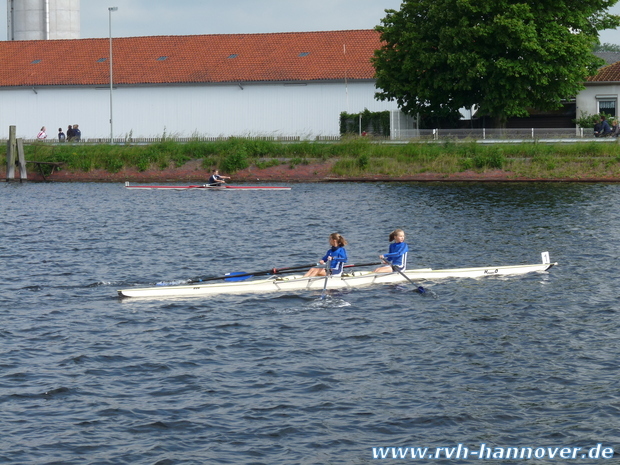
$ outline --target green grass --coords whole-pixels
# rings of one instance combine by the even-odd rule
[[[103,169],[114,173],[126,168],[135,168],[139,170],[179,167],[191,160],[200,159],[203,169],[219,168],[223,172],[231,174],[252,165],[261,168],[283,164],[291,167],[329,160],[333,161],[333,174],[346,176],[377,175],[403,176],[424,173],[450,174],[470,170],[480,173],[492,170],[505,170],[516,176],[551,179],[568,177],[577,179],[586,176],[617,176],[620,171],[620,144],[594,142],[546,144],[539,143],[481,144],[474,142],[413,143],[394,145],[387,143],[374,143],[366,138],[350,137],[338,142],[320,142],[304,141],[292,143],[237,138],[208,142],[198,140],[182,143],[163,138],[160,142],[148,145],[33,144],[25,146],[26,160],[64,162],[64,169],[88,172],[94,169]],[[5,153],[7,147],[0,147],[0,153]]]

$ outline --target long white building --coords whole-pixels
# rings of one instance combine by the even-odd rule
[[[372,30],[291,33],[136,37],[112,39],[113,72],[110,77],[109,39],[35,40],[0,42],[0,138],[7,138],[9,125],[16,125],[18,137],[32,139],[43,125],[52,137],[60,126],[65,130],[69,124],[79,124],[84,139],[110,138],[110,106],[114,139],[160,136],[164,134],[179,136],[292,136],[304,139],[339,135],[339,117],[341,112],[397,110],[396,103],[377,101],[374,97],[376,89],[371,59],[375,50],[380,47],[379,33]]]

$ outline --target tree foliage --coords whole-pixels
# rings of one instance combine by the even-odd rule
[[[582,89],[586,77],[592,75],[604,62],[593,54],[592,49],[598,42],[598,31],[620,26],[620,18],[606,11],[619,0],[532,0],[528,1],[494,0],[403,0],[400,11],[386,10],[386,16],[376,30],[380,32],[383,45],[373,56],[378,90],[376,97],[382,100],[395,100],[404,113],[438,116],[453,116],[462,108],[479,107],[479,113],[491,116],[501,125],[511,116],[527,116],[527,108],[546,110],[558,108],[563,99],[575,96]]]
[[[596,52],[620,52],[620,45],[616,44],[606,43],[601,43],[603,44],[599,44],[595,45],[593,51]]]

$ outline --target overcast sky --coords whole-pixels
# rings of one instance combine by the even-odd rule
[[[399,9],[401,0],[164,0],[81,0],[81,38],[97,38],[108,37],[108,7],[117,5],[118,11],[112,13],[112,32],[114,37],[170,35],[283,32],[373,29],[385,15],[384,9]],[[620,31],[613,30],[601,32],[601,41],[620,45]],[[3,26],[4,31],[0,38],[7,40],[6,2],[0,2],[0,22]],[[610,11],[620,15],[620,3]]]

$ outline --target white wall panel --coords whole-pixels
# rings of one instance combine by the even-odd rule
[[[379,102],[374,99],[374,83],[349,83],[346,89],[343,83],[326,83],[302,85],[260,84],[115,88],[113,95],[114,121],[114,138],[124,138],[130,134],[134,137],[155,137],[163,134],[179,136],[298,136],[304,138],[313,138],[317,136],[335,136],[339,134],[339,116],[342,111],[359,112],[366,108],[371,111],[393,110],[397,108],[394,102]],[[8,89],[0,90],[0,138],[8,137],[8,125],[16,125],[18,137],[33,138],[43,124],[47,126],[49,136],[55,135],[59,126],[66,130],[67,124],[79,124],[84,138],[109,138],[109,89],[103,88],[64,88]]]
[[[577,114],[577,118],[578,118],[585,114],[592,115],[598,113],[597,96],[615,96],[617,99],[620,94],[620,85],[614,84],[607,85],[589,85],[576,96]]]

